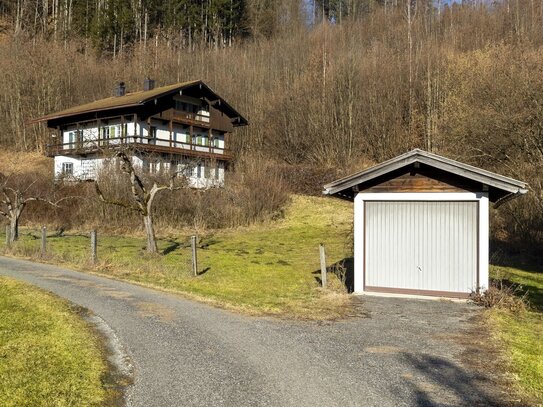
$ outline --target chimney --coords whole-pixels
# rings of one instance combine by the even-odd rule
[[[123,82],[119,82],[116,86],[114,95],[118,97],[119,96],[123,96],[126,94],[126,90],[125,83]]]
[[[148,78],[147,77],[144,81],[144,85],[143,89],[144,91],[148,91],[154,89],[155,85],[155,80]]]

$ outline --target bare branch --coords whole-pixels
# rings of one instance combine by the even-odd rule
[[[118,200],[106,199],[104,195],[99,186],[98,182],[95,182],[95,189],[100,201],[104,202],[104,203],[118,206],[134,211],[139,212],[140,210],[139,208],[135,208],[125,202],[119,201]]]

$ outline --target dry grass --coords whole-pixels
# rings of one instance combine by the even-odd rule
[[[8,174],[17,173],[33,173],[50,174],[52,177],[53,171],[53,160],[44,156],[43,154],[36,152],[18,152],[15,155],[12,151],[0,150],[0,173]]]

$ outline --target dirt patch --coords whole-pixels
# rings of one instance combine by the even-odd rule
[[[403,349],[398,347],[390,346],[382,345],[384,346],[380,346],[370,347],[364,348],[364,351],[368,353],[381,354],[396,354],[400,353],[404,351]]]
[[[174,310],[165,306],[156,303],[148,302],[137,302],[135,304],[138,309],[141,316],[148,317],[155,317],[159,319],[163,322],[170,322],[174,320],[175,314]]]

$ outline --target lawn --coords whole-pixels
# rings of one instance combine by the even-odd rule
[[[102,382],[107,366],[103,359],[103,353],[99,342],[87,324],[72,310],[68,304],[54,296],[31,286],[11,279],[0,277],[0,405],[5,407],[14,406],[96,406],[104,404],[109,394],[103,387]]]
[[[524,396],[525,400],[536,405],[543,405],[543,273],[525,271],[509,267],[492,266],[491,271],[492,277],[504,279],[522,285],[523,289],[528,292],[528,298],[532,306],[531,310],[516,315],[501,309],[493,309],[490,313],[490,321],[497,339],[504,348],[508,362],[508,367],[513,376],[520,395]]]
[[[327,198],[294,196],[283,219],[249,227],[206,232],[199,236],[198,262],[200,274],[196,277],[191,276],[190,229],[173,236],[161,236],[158,229],[160,256],[148,256],[143,250],[145,243],[143,236],[122,237],[99,234],[98,263],[94,268],[89,261],[90,240],[87,234],[68,234],[61,237],[48,236],[48,255],[42,260],[58,263],[160,288],[174,291],[221,306],[258,314],[270,314],[313,319],[336,318],[350,311],[345,305],[351,301],[344,291],[340,280],[329,275],[330,290],[319,289],[319,242],[325,244],[329,266],[351,255],[352,203]],[[32,258],[40,258],[38,232],[23,229],[21,240],[10,250],[12,254]]]

